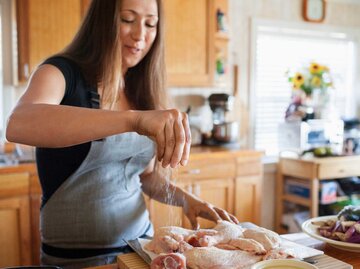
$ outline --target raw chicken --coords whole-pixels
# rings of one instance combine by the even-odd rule
[[[258,256],[248,252],[239,250],[228,250],[220,249],[216,247],[202,247],[198,248],[194,248],[187,251],[184,254],[186,258],[188,268],[195,269],[238,269],[247,268],[257,262],[262,260],[262,256]]]
[[[205,246],[208,244],[207,240],[209,240],[208,236],[211,236],[217,233],[217,231],[208,229],[190,230],[179,227],[171,226],[166,227],[161,227],[156,230],[152,241],[146,245],[145,244],[145,249],[153,252],[157,254],[164,253],[179,252],[181,253],[188,249],[193,248],[191,247]]]
[[[150,269],[186,269],[186,258],[182,254],[174,253],[170,253],[168,254],[161,254],[153,260],[150,266]]]
[[[205,235],[204,238],[203,242],[207,244],[201,246],[214,246],[220,244],[224,244],[229,242],[233,239],[240,238],[238,237],[243,237],[243,233],[244,229],[238,225],[225,221],[220,221],[213,229],[218,232],[212,235]]]
[[[225,244],[221,243],[216,245],[216,247],[223,249],[230,250],[241,250],[251,252],[255,254],[261,255],[266,254],[266,251],[264,247],[258,242],[253,239],[243,238],[238,238],[230,240],[228,243]]]
[[[243,233],[244,238],[252,239],[258,242],[264,247],[266,251],[276,248],[280,246],[281,240],[280,236],[276,233],[267,229],[263,228],[255,228],[251,229],[245,229]]]
[[[156,230],[153,240],[145,246],[146,249],[158,254],[163,253],[154,260],[151,265],[151,269],[237,269],[248,268],[255,263],[259,261],[268,259],[291,258],[295,256],[288,250],[279,248],[281,241],[280,235],[264,228],[245,229],[235,224],[225,221],[221,221],[212,229],[190,230],[178,227],[162,227]]]
[[[272,249],[267,252],[266,255],[263,256],[263,260],[280,259],[295,258],[295,254],[289,249],[277,248],[273,249]]]

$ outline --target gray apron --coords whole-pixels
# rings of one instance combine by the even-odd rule
[[[91,141],[91,147],[87,156],[80,166],[55,192],[41,210],[40,227],[42,242],[53,247],[64,248],[112,248],[126,245],[123,239],[134,239],[146,233],[151,236],[153,231],[142,193],[139,175],[141,174],[154,156],[155,148],[154,143],[148,138],[133,132],[108,137],[102,141]],[[65,259],[53,257],[42,252],[42,264],[54,264],[68,268],[76,268],[106,264],[115,261],[116,254],[80,259]]]

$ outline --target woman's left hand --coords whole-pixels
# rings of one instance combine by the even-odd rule
[[[191,194],[186,193],[185,200],[183,205],[183,209],[185,214],[189,220],[191,224],[193,229],[200,229],[197,217],[200,217],[216,222],[223,220],[225,220],[233,223],[238,224],[239,222],[236,217],[229,213],[225,210],[221,208],[217,207],[198,198]]]

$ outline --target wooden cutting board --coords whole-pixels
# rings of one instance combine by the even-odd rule
[[[119,269],[150,269],[150,266],[143,261],[136,253],[129,253],[127,254],[119,255],[117,258],[118,265]],[[313,260],[318,262],[314,265],[316,266],[320,269],[352,269],[353,267],[349,264],[345,263],[341,261],[326,255],[321,255],[309,258],[309,260]]]

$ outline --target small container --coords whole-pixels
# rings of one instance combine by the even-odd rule
[[[212,136],[216,141],[221,142],[231,143],[232,142],[236,142],[238,138],[239,128],[238,123],[233,121],[231,122],[227,122],[217,123],[213,125]]]
[[[306,262],[294,259],[276,259],[272,260],[267,260],[259,262],[255,264],[250,268],[252,269],[318,269],[318,267]]]

